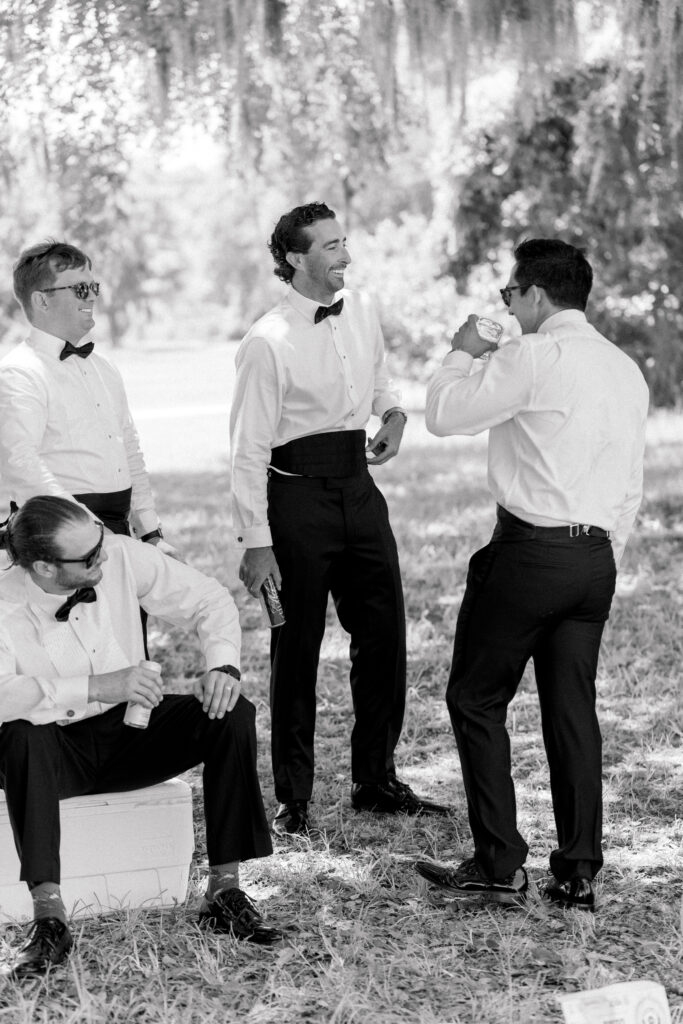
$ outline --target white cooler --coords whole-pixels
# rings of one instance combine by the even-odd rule
[[[112,793],[70,798],[60,802],[61,836],[62,894],[68,913],[81,916],[126,908],[171,906],[185,899],[194,844],[191,788],[179,778],[158,785],[122,793]],[[4,796],[0,790],[0,922],[32,918],[32,901],[26,884],[19,881],[20,864],[16,852]]]

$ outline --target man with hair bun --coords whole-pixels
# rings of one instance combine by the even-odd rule
[[[351,682],[355,719],[351,740],[352,806],[359,810],[408,813],[445,812],[446,808],[421,799],[396,777],[394,751],[402,729],[406,683],[405,620],[398,556],[385,501],[367,469],[388,462],[398,451],[407,417],[386,372],[383,338],[377,314],[367,295],[343,288],[346,269],[351,260],[342,227],[330,207],[316,202],[294,208],[279,219],[269,243],[277,277],[289,286],[281,301],[252,326],[239,349],[231,419],[233,521],[238,545],[244,550],[239,576],[254,597],[269,576],[280,590],[286,623],[272,631],[271,654],[272,758],[278,809],[273,828],[280,836],[305,835],[309,833],[309,802],[313,792],[317,670],[329,593],[333,596],[339,620],[351,638]],[[382,423],[366,444],[365,427],[373,413]]]
[[[28,884],[34,904],[34,922],[8,973],[17,978],[39,975],[66,959],[73,942],[60,892],[60,843],[59,800],[73,796],[133,789],[156,784],[203,763],[203,793],[209,873],[207,891],[199,912],[200,927],[255,943],[272,944],[282,933],[266,925],[255,905],[239,887],[239,862],[270,855],[272,847],[256,770],[255,707],[241,694],[239,621],[232,595],[216,581],[149,545],[106,533],[102,525],[77,503],[51,495],[31,497],[5,524],[4,545],[14,565],[0,575],[0,778],[21,863],[21,880]],[[195,681],[192,696],[164,694],[161,678],[146,662],[138,607],[197,634],[207,670]],[[147,728],[131,728],[123,722],[128,701],[152,710]]]

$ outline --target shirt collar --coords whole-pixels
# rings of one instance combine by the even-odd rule
[[[50,356],[58,360],[66,342],[61,338],[43,331],[32,325],[29,334],[27,341],[30,346],[43,355]],[[89,335],[85,335],[78,344],[77,347],[87,343],[89,339]]]
[[[44,590],[35,583],[28,572],[24,569],[24,580],[26,599],[28,605],[34,608],[39,608],[51,614],[55,612],[67,599],[70,595],[68,593],[60,594],[50,593]]]
[[[315,313],[322,304],[316,300],[312,300],[298,292],[293,286],[290,286],[286,297],[289,302],[310,324],[314,324]],[[336,293],[335,297],[330,305],[334,303],[341,293]]]
[[[586,323],[587,319],[584,312],[576,309],[564,309],[549,316],[539,327],[536,333],[549,333],[558,328],[569,324]]]

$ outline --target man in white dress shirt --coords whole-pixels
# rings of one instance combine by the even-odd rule
[[[54,494],[81,502],[114,533],[130,533],[173,554],[173,548],[164,541],[135,425],[132,420],[120,372],[104,357],[93,350],[93,342],[84,340],[94,326],[94,304],[99,291],[87,255],[70,244],[48,240],[23,251],[14,267],[14,292],[31,325],[28,338],[0,360],[0,475],[13,500],[20,505],[32,495]]]
[[[3,540],[14,565],[0,576],[0,776],[21,865],[21,879],[30,886],[36,920],[10,971],[17,977],[39,974],[68,956],[72,941],[60,892],[60,799],[79,795],[133,789],[155,784],[203,763],[203,790],[209,872],[207,893],[199,914],[200,926],[266,945],[280,935],[268,926],[239,885],[239,861],[268,855],[273,852],[256,770],[255,709],[240,693],[240,633],[237,610],[230,593],[215,580],[128,537],[104,534],[103,526],[78,504],[57,496],[32,497],[10,517]],[[207,671],[194,682],[194,696],[164,695],[160,676],[145,665],[139,604],[150,613],[197,633]],[[147,729],[130,728],[123,721],[128,701],[153,709]]]
[[[442,366],[428,384],[426,416],[428,429],[436,435],[473,434],[489,429],[489,485],[498,506],[498,521],[490,543],[472,557],[457,625],[447,701],[460,756],[475,854],[456,867],[418,861],[417,870],[425,877],[460,897],[507,903],[522,902],[528,886],[523,865],[529,848],[517,829],[506,714],[529,658],[534,664],[559,846],[550,856],[551,875],[543,894],[558,905],[591,910],[594,906],[593,879],[602,866],[601,736],[595,709],[595,687],[600,641],[613,597],[617,569],[641,499],[648,388],[636,364],[588,323],[584,312],[592,283],[592,268],[581,251],[559,240],[534,239],[517,246],[511,279],[500,295],[522,329],[522,336],[502,345],[483,366],[472,362],[493,347],[478,336],[474,315],[456,332]]]
[[[342,227],[326,204],[310,203],[281,216],[269,243],[277,277],[290,286],[281,301],[250,328],[239,350],[231,420],[233,518],[238,543],[244,551],[239,575],[254,597],[269,574],[280,589],[286,624],[272,631],[271,654],[272,754],[276,796],[280,804],[273,827],[282,836],[309,832],[308,804],[313,790],[317,670],[329,592],[333,596],[340,622],[351,635],[351,684],[355,715],[352,737],[352,805],[357,809],[415,814],[421,811],[443,813],[444,808],[420,799],[396,777],[393,753],[402,728],[406,681],[405,620],[398,556],[385,501],[368,472],[368,451],[373,466],[384,464],[398,452],[406,417],[387,375],[382,331],[374,307],[366,295],[341,289],[350,259]],[[382,420],[378,432],[366,443],[365,428],[372,413]]]

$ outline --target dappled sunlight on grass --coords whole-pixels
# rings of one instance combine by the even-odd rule
[[[605,762],[605,866],[598,885],[598,914],[558,913],[541,901],[536,890],[556,841],[533,670],[528,669],[508,717],[520,828],[530,845],[531,894],[524,912],[462,906],[430,890],[412,868],[416,858],[458,861],[472,852],[460,768],[444,698],[457,613],[470,555],[488,541],[494,520],[493,504],[486,490],[485,438],[444,440],[431,439],[412,416],[402,456],[374,472],[386,494],[400,551],[408,618],[408,695],[404,729],[397,751],[398,774],[418,792],[452,807],[448,818],[410,818],[354,812],[350,804],[350,734],[353,722],[348,659],[349,638],[338,625],[331,602],[319,671],[315,790],[311,811],[320,835],[294,844],[277,839],[273,857],[243,865],[243,883],[272,921],[287,928],[287,942],[270,950],[201,935],[193,921],[207,871],[200,772],[189,773],[194,798],[196,849],[189,902],[175,911],[112,915],[79,925],[79,949],[70,967],[30,990],[0,989],[0,1018],[11,1024],[130,1024],[229,1024],[240,1019],[255,1024],[359,1024],[395,1024],[551,1024],[562,1019],[555,995],[639,977],[660,978],[673,1006],[683,1001],[683,949],[680,924],[683,764],[681,539],[683,455],[672,420],[653,433],[640,527],[629,547],[604,642],[597,686]],[[262,624],[260,608],[236,580],[239,555],[229,539],[229,476],[205,473],[156,475],[154,483],[167,535],[190,561],[234,588],[243,627],[243,689],[257,707],[260,777],[269,817],[276,807],[269,765],[268,630]],[[188,681],[202,668],[196,642],[159,621],[151,629],[152,647],[168,679]],[[13,944],[18,933],[10,928],[2,941]]]

